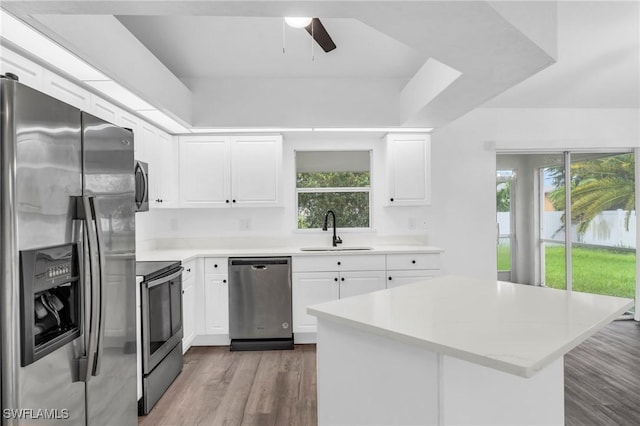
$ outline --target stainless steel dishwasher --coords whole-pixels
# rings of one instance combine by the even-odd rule
[[[291,257],[256,257],[254,258],[229,258],[229,328],[232,351],[250,350],[293,349],[292,321],[291,262]]]

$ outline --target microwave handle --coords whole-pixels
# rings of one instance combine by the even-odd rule
[[[141,166],[139,162],[137,162],[136,165],[134,174],[135,173],[136,175],[139,170],[141,177],[142,175],[143,183],[143,188],[142,186],[143,191],[142,195],[139,200],[139,202],[137,198],[135,203],[142,203],[147,198],[148,186],[148,178],[143,167]]]

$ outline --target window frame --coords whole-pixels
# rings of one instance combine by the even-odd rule
[[[319,149],[298,149],[294,150],[294,165],[293,169],[294,191],[295,206],[294,211],[294,229],[296,232],[309,233],[323,233],[322,228],[298,228],[299,196],[300,193],[329,193],[352,192],[367,192],[369,195],[368,217],[369,227],[336,227],[342,232],[352,232],[356,233],[363,232],[375,232],[373,220],[373,195],[374,179],[373,154],[374,150],[372,148],[362,149],[355,148],[333,149],[329,148]],[[369,152],[369,187],[329,187],[307,188],[297,188],[297,152],[352,152],[354,151]]]

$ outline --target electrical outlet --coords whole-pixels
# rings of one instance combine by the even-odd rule
[[[249,218],[243,218],[239,220],[239,226],[240,230],[250,230],[251,228],[251,219]]]

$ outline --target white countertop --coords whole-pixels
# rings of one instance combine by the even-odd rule
[[[452,276],[447,276],[313,306],[307,309],[308,314],[353,328],[425,347],[430,350],[523,377],[529,377],[566,353],[633,306],[633,300],[517,284]]]
[[[300,247],[275,247],[253,248],[234,248],[206,249],[202,248],[184,249],[167,249],[137,250],[136,255],[136,260],[141,261],[174,260],[188,261],[197,257],[240,257],[263,256],[283,256],[340,255],[410,253],[440,253],[444,250],[436,247],[421,245],[373,245],[371,250],[350,250],[328,251],[302,251]]]

